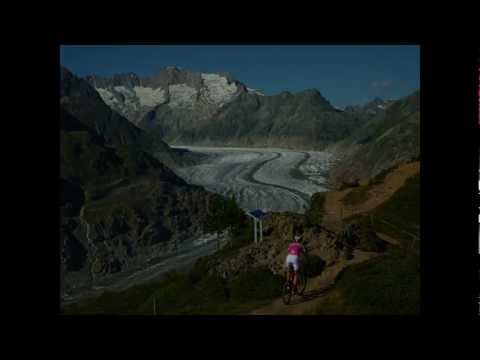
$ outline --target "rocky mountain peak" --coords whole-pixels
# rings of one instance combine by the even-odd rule
[[[335,109],[326,98],[322,96],[318,89],[312,88],[311,89],[307,89],[300,92],[296,94],[297,97],[301,97],[307,99],[308,101],[312,101],[319,104],[323,106],[328,110],[334,111]]]
[[[320,91],[319,93],[318,89],[313,88],[309,88],[299,92],[298,94],[300,95],[317,96],[321,96]]]
[[[167,66],[154,75],[141,78],[132,73],[115,75],[108,78],[101,77],[94,75],[85,78],[97,91],[107,105],[137,125],[148,115],[151,117],[158,107],[165,107],[161,110],[176,109],[194,109],[202,117],[211,114],[240,94],[249,92],[246,86],[235,79],[229,74],[217,73],[203,73],[180,68],[176,66]]]
[[[283,91],[278,95],[282,98],[287,98],[292,96],[292,93],[288,91]]]

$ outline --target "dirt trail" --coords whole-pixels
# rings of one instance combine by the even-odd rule
[[[374,186],[368,191],[370,195],[366,201],[353,205],[346,205],[342,203],[341,199],[354,189],[347,189],[340,191],[332,191],[326,193],[325,204],[326,213],[323,219],[323,223],[332,230],[338,230],[341,226],[342,220],[351,216],[372,210],[390,198],[405,182],[409,178],[416,174],[420,171],[420,162],[401,165],[387,175],[382,183]]]
[[[373,252],[364,252],[355,250],[353,259],[349,260],[343,260],[332,266],[326,268],[321,275],[308,280],[306,289],[303,295],[294,297],[290,305],[285,305],[281,298],[277,299],[272,303],[259,309],[253,311],[248,315],[299,315],[312,313],[322,298],[324,294],[333,286],[337,277],[342,270],[351,265],[363,262],[377,256],[381,256],[381,254]]]
[[[326,192],[325,208],[329,210],[324,217],[322,223],[331,231],[339,231],[343,228],[342,219],[358,214],[372,210],[390,198],[405,182],[409,178],[420,172],[420,162],[401,165],[386,176],[382,183],[374,186],[369,191],[370,195],[368,199],[360,204],[352,205],[345,205],[340,200],[352,189],[348,189],[341,191]],[[364,252],[355,250],[353,259],[349,260],[341,260],[337,263],[325,269],[322,274],[314,278],[308,280],[306,290],[302,297],[297,296],[290,305],[285,305],[280,297],[270,304],[259,309],[254,310],[250,315],[296,315],[312,313],[322,299],[324,294],[333,286],[337,277],[343,269],[351,265],[363,262],[374,257],[383,255],[382,254],[373,252]],[[399,241],[383,233],[377,233],[379,237],[391,244],[397,244]]]

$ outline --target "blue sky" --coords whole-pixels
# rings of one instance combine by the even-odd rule
[[[60,63],[79,76],[94,74],[108,76],[118,73],[134,72],[140,76],[152,75],[158,72],[161,68],[174,65],[186,69],[205,72],[227,72],[249,87],[261,90],[268,95],[274,95],[284,90],[296,92],[309,88],[316,88],[334,105],[339,107],[364,103],[376,97],[386,98],[398,98],[408,95],[419,88],[420,74],[420,47],[413,45],[241,45],[210,45],[98,46],[76,46],[71,45],[60,47]]]

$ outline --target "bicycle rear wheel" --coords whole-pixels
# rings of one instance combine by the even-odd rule
[[[292,298],[293,292],[293,288],[292,284],[288,281],[284,284],[282,291],[282,298],[285,305],[291,304],[290,303]]]

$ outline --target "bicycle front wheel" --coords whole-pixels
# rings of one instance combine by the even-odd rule
[[[306,288],[307,278],[304,272],[299,272],[297,276],[297,291],[299,295],[302,295],[304,292]]]

